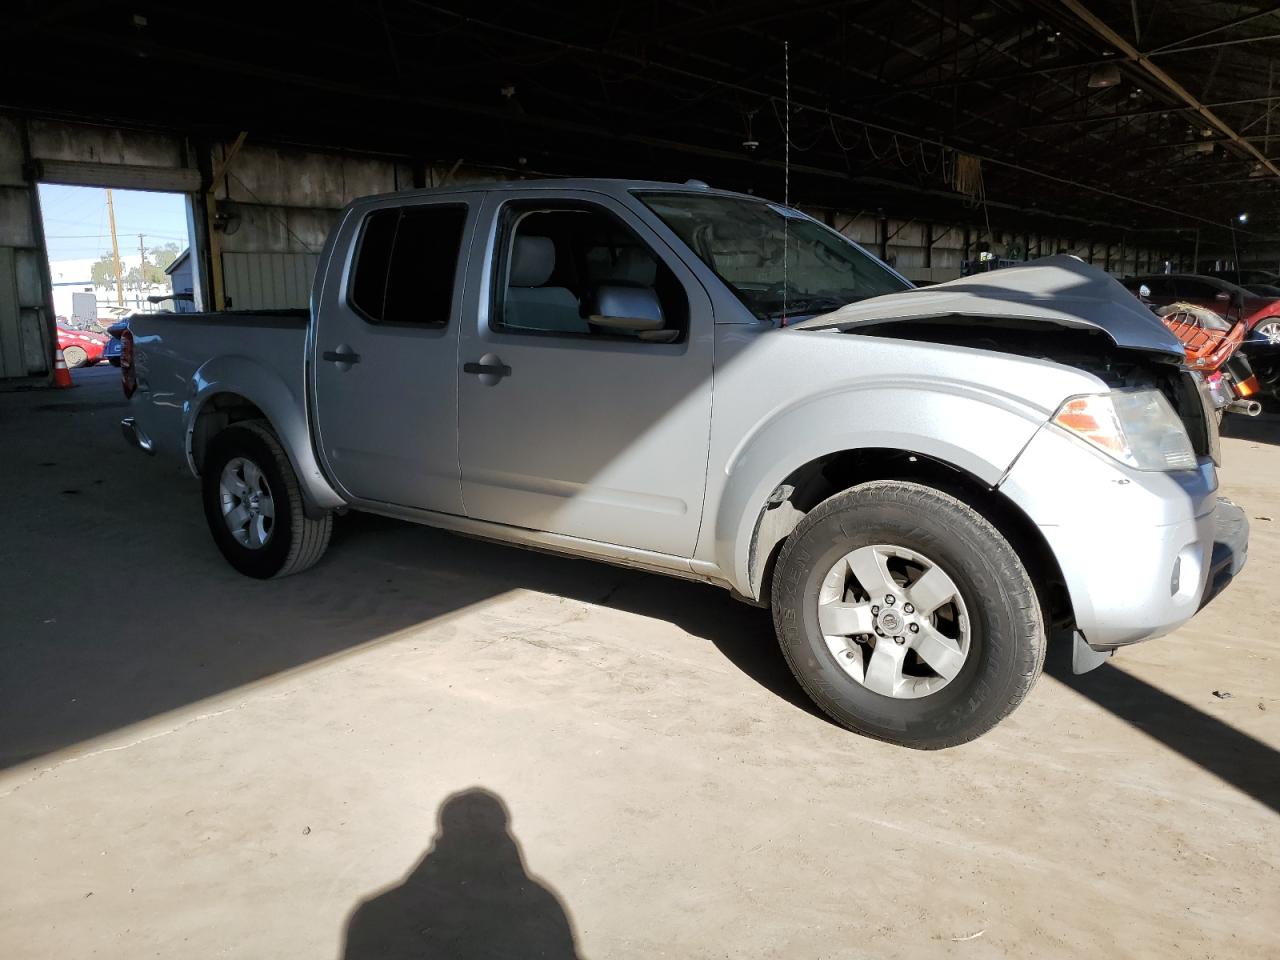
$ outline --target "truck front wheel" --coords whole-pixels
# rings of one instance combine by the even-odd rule
[[[305,570],[318,561],[329,544],[333,518],[327,513],[317,520],[306,517],[300,488],[290,462],[275,435],[263,420],[237,422],[214,437],[207,452],[201,473],[204,510],[213,539],[228,562],[242,574],[261,579],[281,577]]]
[[[772,609],[781,648],[794,674],[816,704],[839,724],[868,736],[919,749],[939,749],[972,740],[994,726],[1024,699],[1042,670],[1047,641],[1036,591],[1020,558],[999,531],[967,504],[939,490],[909,481],[877,481],[855,487],[821,503],[800,522],[779,555],[773,580]]]

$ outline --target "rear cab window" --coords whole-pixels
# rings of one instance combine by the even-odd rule
[[[369,323],[437,327],[446,327],[452,312],[454,291],[467,209],[463,204],[429,205],[378,209],[369,214],[362,225],[348,289],[349,306]]]

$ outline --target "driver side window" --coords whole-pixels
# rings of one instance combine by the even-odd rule
[[[1178,295],[1183,298],[1193,300],[1214,300],[1221,289],[1211,284],[1192,279],[1179,278],[1177,282]]]
[[[605,338],[660,343],[678,342],[684,338],[688,322],[688,299],[678,278],[635,233],[607,211],[587,205],[547,206],[543,204],[512,203],[505,209],[495,280],[494,303],[490,324],[493,329],[508,333],[544,336]]]

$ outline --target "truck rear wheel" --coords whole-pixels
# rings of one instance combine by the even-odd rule
[[[854,487],[823,502],[801,521],[779,555],[773,580],[772,609],[779,642],[792,671],[816,704],[839,724],[868,736],[919,749],[938,749],[973,740],[999,722],[1024,699],[1042,670],[1047,642],[1037,593],[1021,560],[999,531],[966,503],[931,487],[905,481],[878,481]]]
[[[228,562],[242,574],[261,579],[280,577],[306,570],[320,559],[328,545],[332,528],[332,515],[326,512],[319,520],[306,517],[300,488],[290,462],[277,438],[263,420],[237,422],[218,434],[211,442],[202,469],[202,487],[204,510],[213,539]]]

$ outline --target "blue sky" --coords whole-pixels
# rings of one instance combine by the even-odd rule
[[[96,258],[111,249],[105,189],[41,184],[39,191],[50,261]],[[143,233],[147,249],[172,242],[181,250],[187,246],[185,200],[182,195],[113,189],[113,203],[121,254],[137,254],[139,233]]]

